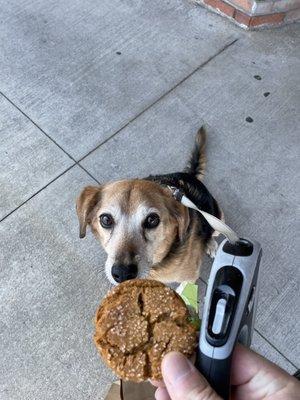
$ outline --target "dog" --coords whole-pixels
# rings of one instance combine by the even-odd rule
[[[201,263],[205,252],[214,257],[217,246],[215,238],[218,234],[207,222],[202,215],[194,210],[187,208],[174,199],[168,186],[179,188],[198,208],[211,214],[220,219],[224,220],[224,216],[217,202],[212,196],[201,180],[204,174],[206,162],[205,150],[206,140],[206,128],[201,127],[196,136],[195,145],[188,165],[184,171],[170,174],[151,176],[141,179],[122,180],[108,183],[98,186],[88,186],[83,189],[77,200],[76,207],[80,229],[80,237],[84,239],[88,225],[107,253],[107,259],[105,265],[105,272],[110,282],[116,284],[133,278],[151,278],[167,284],[186,281],[196,281],[199,277]]]

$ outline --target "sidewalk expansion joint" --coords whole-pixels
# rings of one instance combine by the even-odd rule
[[[76,165],[77,165],[88,175],[96,182],[100,184],[98,180],[87,170],[79,163],[95,151],[104,144],[114,137],[134,121],[147,111],[158,103],[167,96],[199,70],[205,66],[211,61],[226,50],[237,42],[240,38],[236,38],[222,47],[219,51],[210,57],[172,87],[161,96],[132,118],[125,124],[119,129],[84,156],[78,160],[77,160],[70,154],[55,140],[30,117],[6,95],[0,90],[0,94],[12,105],[26,118],[42,133],[58,147],[62,151],[75,163],[61,173],[37,191],[27,199],[1,219],[0,222],[4,220],[34,197],[44,189],[67,172]]]
[[[220,50],[198,66],[190,73],[182,79],[162,95],[157,99],[132,118],[127,122],[120,128],[110,136],[78,160],[79,163],[86,158],[104,144],[113,138],[119,133],[133,122],[142,115],[158,103],[172,92],[179,86],[183,83],[199,70],[205,66],[211,61],[226,50],[237,42],[240,38],[237,38],[223,46]]]

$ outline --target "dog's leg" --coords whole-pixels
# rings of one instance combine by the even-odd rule
[[[216,240],[212,237],[208,242],[206,246],[206,252],[211,258],[215,258],[218,247],[218,244]]]

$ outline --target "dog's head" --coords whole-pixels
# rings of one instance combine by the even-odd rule
[[[151,267],[160,263],[169,253],[173,243],[177,240],[183,240],[189,224],[189,214],[186,208],[172,198],[170,191],[154,182],[143,180],[126,180],[106,184],[102,186],[89,186],[84,189],[77,200],[77,211],[80,227],[80,238],[85,237],[88,224],[95,235],[100,241],[107,254],[107,260],[105,266],[105,270],[109,280],[114,284],[137,277],[148,277]]]

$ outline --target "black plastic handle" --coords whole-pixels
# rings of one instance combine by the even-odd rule
[[[213,359],[200,352],[199,351],[196,361],[195,366],[206,379],[212,387],[221,398],[225,400],[230,400],[230,392],[231,386],[230,381],[231,365],[232,355],[228,358],[224,360]]]

